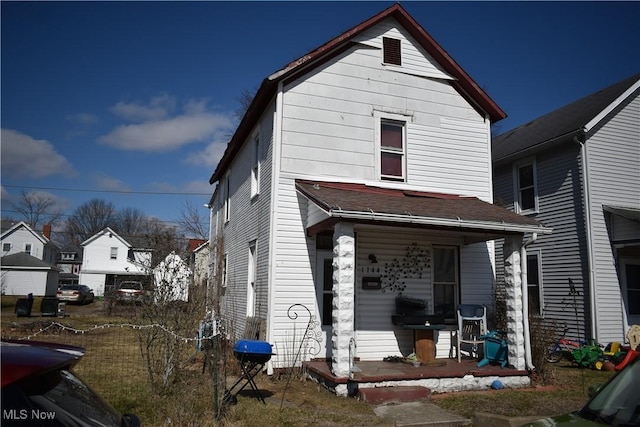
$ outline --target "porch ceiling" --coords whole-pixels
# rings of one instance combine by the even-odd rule
[[[463,232],[467,242],[492,240],[509,234],[532,233],[548,234],[552,231],[536,221],[474,197],[467,197],[455,195],[376,187],[363,184],[296,180],[296,190],[328,215],[328,219],[308,227],[308,233],[312,235],[330,227],[337,222],[346,221],[361,223],[412,227]]]

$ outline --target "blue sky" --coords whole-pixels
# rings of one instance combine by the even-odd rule
[[[67,215],[88,199],[99,198],[113,202],[117,208],[134,207],[165,221],[175,221],[187,201],[199,207],[208,201],[213,188],[207,183],[235,125],[233,114],[239,107],[238,97],[244,90],[254,91],[265,77],[302,55],[393,4],[388,2],[1,2],[1,145],[2,217],[16,216],[7,202],[24,190],[50,193]],[[640,71],[640,2],[409,2],[401,4],[510,116],[499,123],[499,134]]]

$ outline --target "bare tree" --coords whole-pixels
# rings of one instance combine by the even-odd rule
[[[145,234],[148,230],[148,226],[149,218],[140,210],[136,208],[125,208],[118,211],[115,216],[114,228],[120,235],[126,239],[131,236],[139,236]]]
[[[32,228],[39,230],[45,224],[54,224],[60,220],[62,213],[57,206],[56,201],[52,195],[42,192],[27,192],[23,190],[20,197],[16,202],[12,202],[12,206]]]
[[[81,242],[107,227],[112,227],[116,225],[117,212],[113,203],[100,199],[93,199],[79,206],[71,215],[65,225],[65,236],[71,241],[75,240]]]
[[[208,223],[209,222],[208,217],[204,215],[205,211],[208,215],[209,211],[196,206],[191,202],[187,200],[181,210],[179,219],[176,221],[184,232],[190,237],[206,240],[209,234]]]

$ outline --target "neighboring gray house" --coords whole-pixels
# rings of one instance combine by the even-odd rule
[[[569,327],[573,337],[592,337],[605,344],[612,341],[623,341],[629,326],[640,322],[640,73],[556,110],[493,139],[494,192],[495,202],[553,228],[553,234],[540,236],[528,246],[527,266],[530,309]]]

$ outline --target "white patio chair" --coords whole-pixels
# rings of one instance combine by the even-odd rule
[[[482,305],[470,304],[460,304],[457,309],[458,329],[456,334],[458,363],[461,363],[461,352],[463,349],[461,344],[467,344],[471,345],[471,349],[468,353],[472,356],[479,357],[478,347],[480,344],[484,345],[484,338],[479,338],[488,333],[486,315],[486,307]]]

